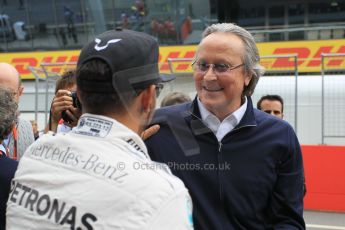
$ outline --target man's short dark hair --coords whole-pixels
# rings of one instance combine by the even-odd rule
[[[2,141],[11,133],[13,126],[17,121],[17,119],[18,111],[17,113],[18,106],[14,98],[13,92],[9,90],[2,87],[0,87],[0,141]]]
[[[133,101],[135,95],[124,95],[120,98],[118,93],[114,89],[112,93],[94,92],[86,92],[80,87],[80,95],[82,103],[83,108],[87,108],[88,112],[103,115],[110,111],[123,111],[125,103],[128,107]],[[111,85],[112,72],[108,64],[100,59],[93,59],[86,62],[79,66],[76,73],[78,80],[80,75],[84,79],[105,82],[109,82]],[[125,97],[126,101],[121,100]]]
[[[264,97],[263,95],[257,103],[257,109],[261,110],[261,104],[263,100],[278,101],[280,102],[282,106],[282,111],[281,111],[283,114],[284,106],[284,102],[281,96],[277,95],[265,95]]]

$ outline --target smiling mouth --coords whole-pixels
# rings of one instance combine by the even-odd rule
[[[204,85],[202,88],[207,91],[210,92],[218,92],[223,90],[225,88],[212,89],[206,88]]]

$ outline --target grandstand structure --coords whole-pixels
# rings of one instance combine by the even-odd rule
[[[236,0],[105,0],[23,0],[23,5],[19,5],[18,1],[0,1],[0,49],[6,51],[79,49],[86,42],[105,30],[120,26],[149,33],[156,37],[162,45],[196,44],[200,39],[201,32],[208,24],[220,21],[233,22],[250,30],[259,42],[287,41],[300,40],[314,40],[343,39],[345,35],[344,31],[345,23],[345,0],[248,0],[244,1]]]

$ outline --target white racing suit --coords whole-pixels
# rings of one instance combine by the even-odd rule
[[[84,114],[80,119],[77,127],[67,134],[48,134],[41,137],[27,150],[21,160],[13,181],[11,191],[7,205],[7,230],[21,229],[39,229],[46,230],[65,229],[80,230],[85,229],[158,230],[182,230],[193,229],[191,200],[187,190],[182,182],[172,174],[166,165],[154,162],[149,159],[145,145],[139,136],[129,129],[115,120],[107,117],[88,114]]]

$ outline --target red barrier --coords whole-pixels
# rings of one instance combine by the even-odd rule
[[[345,146],[311,146],[303,145],[302,148],[307,190],[307,194],[304,200],[304,205],[305,209],[329,211],[345,212]]]

